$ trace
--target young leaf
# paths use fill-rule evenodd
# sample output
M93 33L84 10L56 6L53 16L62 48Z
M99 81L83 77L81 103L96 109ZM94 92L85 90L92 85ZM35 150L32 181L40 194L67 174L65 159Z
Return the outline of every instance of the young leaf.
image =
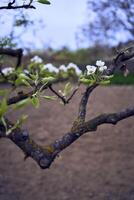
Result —
M54 96L40 96L48 100L56 100L56 97Z
M2 117L4 115L8 108L7 102L5 98L1 101L0 106L0 117Z
M88 85L95 83L95 81L90 79L82 78L80 80L81 83Z
M39 103L39 98L37 96L33 95L31 99L31 101L34 107L37 108L39 107L40 101Z
M72 88L71 83L67 83L64 88L64 91L63 92L65 96L69 95L72 90Z
M14 128L22 127L20 126L25 122L28 117L28 115L22 115L20 119L18 119L14 126Z
M14 105L14 107L13 105L14 109L18 109L22 108L30 103L30 99L28 98L23 100L22 100Z
M47 0L38 0L39 3L50 5L51 3Z
M20 127L26 120L28 116L26 115L21 115L23 116L19 119L17 121L12 127L7 130L6 131L6 135L8 135L15 129Z
M56 79L54 77L50 76L42 79L42 83L45 83L52 82Z
M24 73L20 73L19 76L20 78L26 80L30 80L30 78L26 75Z
M0 120L3 124L5 128L6 133L7 131L7 125L6 121L4 117L1 117Z

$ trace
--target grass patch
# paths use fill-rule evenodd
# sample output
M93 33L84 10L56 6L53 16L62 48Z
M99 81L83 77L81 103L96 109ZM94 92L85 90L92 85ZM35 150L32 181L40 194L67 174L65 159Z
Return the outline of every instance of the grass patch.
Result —
M125 77L121 74L115 74L113 78L111 80L111 85L134 85L134 74L132 73L130 74L126 77Z

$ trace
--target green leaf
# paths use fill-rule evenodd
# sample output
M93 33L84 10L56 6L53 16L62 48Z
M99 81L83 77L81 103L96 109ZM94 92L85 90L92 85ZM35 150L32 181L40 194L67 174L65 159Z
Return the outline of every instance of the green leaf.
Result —
M26 75L24 73L20 73L19 76L19 78L26 80L30 80L30 78Z
M14 125L10 128L7 130L6 128L6 135L8 135L14 130L17 128L21 127L21 126L26 120L28 116L26 115L22 115L20 119L18 119Z
M1 101L0 106L0 117L2 117L8 109L8 107L6 99L5 98Z
M30 99L28 98L23 100L22 100L14 105L14 107L13 105L14 109L18 109L22 108L30 103Z
M39 107L40 101L39 103L39 98L35 95L33 95L31 99L31 101L34 107L37 108Z
M95 80L88 79L84 78L82 78L81 77L80 82L87 85L95 83Z
M67 83L64 88L64 91L63 92L65 96L69 95L72 90L72 86L71 83Z
M0 121L1 121L5 128L6 133L7 131L7 125L6 121L4 117L0 117Z
M47 0L38 0L39 3L50 5L51 3Z
M56 100L56 97L54 96L40 96L48 100Z
M46 77L42 79L42 83L45 83L52 82L56 79L54 77L50 76L48 77Z
M27 86L30 86L29 82L27 81L31 80L28 76L23 73L21 73L17 76L19 77L15 80L15 85L19 85L23 84Z
M15 84L16 86L20 85L24 85L29 86L31 87L30 83L26 80L21 77L20 77L15 80Z
M20 119L18 119L14 126L16 127L14 128L21 127L21 125L25 122L28 117L28 115L22 115Z
M23 84L29 87L32 87L28 81L24 80L23 79Z

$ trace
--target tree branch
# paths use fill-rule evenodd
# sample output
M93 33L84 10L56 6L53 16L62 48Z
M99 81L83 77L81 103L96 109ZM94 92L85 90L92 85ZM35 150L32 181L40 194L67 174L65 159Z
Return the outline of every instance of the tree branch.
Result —
M25 4L17 6L14 6L14 5L16 1L14 0L11 2L9 2L7 6L1 6L0 9L21 9L19 8L30 9L28 8L37 9L32 5L31 5L33 1L33 0L30 1L29 4Z
M78 121L81 121L81 123L85 121L86 113L86 109L89 97L92 92L92 91L99 85L96 84L92 85L86 88L86 90L83 95L79 106Z
M78 126L84 122L85 122L86 112L87 105L89 97L92 92L98 85L99 84L96 84L92 85L86 88L86 89L81 99L79 106L79 110L77 119L74 121L72 128L72 130L75 130L77 127Z
M113 61L112 65L106 70L106 74L109 75L110 75L114 74L115 70L123 65L123 62L127 61L134 57L134 47L130 47L120 52Z
M17 49L4 48L0 48L0 55L8 55L13 57L17 57L18 58L17 61L16 66L16 70L21 64L21 62L23 54L23 50L21 48Z
M60 100L61 98L61 100L64 104L64 105L69 103L70 101L76 93L78 90L79 86L76 88L74 90L70 96L69 98L68 96L67 100L65 97L61 95L55 90L54 89L51 84L49 87L49 88Z
M120 121L129 117L134 116L134 107L131 107L116 113L103 114L96 117L86 122L85 122L79 126L75 130L65 134L63 137L55 141L51 144L45 147L43 147L35 143L30 137L27 131L19 128L14 129L9 135L6 135L4 126L0 122L0 135L1 139L3 137L8 138L14 142L24 153L26 158L30 157L35 160L42 169L44 169L49 168L58 154L63 150L69 146L84 134L88 132L96 131L98 126L99 126L106 123L107 124L111 124L115 125L116 124ZM14 125L7 120L6 119L9 128L10 128Z
M20 101L21 101L27 98L32 96L33 95L35 91L34 90L27 93L23 93L23 90L22 92L18 92L18 95L15 96L8 99L7 101L7 105L11 105L19 102Z

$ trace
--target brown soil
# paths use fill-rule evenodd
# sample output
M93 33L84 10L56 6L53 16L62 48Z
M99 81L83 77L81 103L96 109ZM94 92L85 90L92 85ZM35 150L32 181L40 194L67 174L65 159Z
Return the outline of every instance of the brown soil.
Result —
M1 139L0 144L0 200L134 200L134 118L132 117L123 121L122 121L115 126L109 125L102 125L95 133L87 133L71 146L62 152L61 156L54 162L50 169L46 170L42 170L32 159L23 160L24 156L21 150L10 141L6 139ZM30 118L26 125L29 130L32 137L40 144L47 144L67 132L71 126L73 120L77 115L80 98L80 93L84 90L81 90L75 97L70 104L64 107L57 102L53 103L53 102L44 101L38 111L31 107L26 108L25 111L30 114ZM134 100L134 88L130 86L128 87L104 87L98 88L93 92L88 105L88 113L87 118L91 118L103 112L114 112L133 104ZM15 118L15 116L10 112L10 117Z

